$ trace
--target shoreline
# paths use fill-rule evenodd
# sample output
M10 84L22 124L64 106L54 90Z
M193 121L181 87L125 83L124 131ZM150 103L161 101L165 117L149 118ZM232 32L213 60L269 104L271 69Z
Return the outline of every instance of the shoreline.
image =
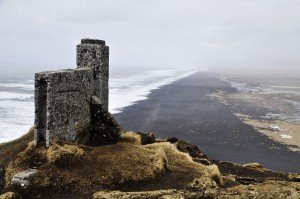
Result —
M31 128L34 122L34 83L33 79L29 79L22 77L24 78L5 79L0 79L0 143L9 142L25 134L29 128ZM110 100L109 108L110 112L114 114L125 107L130 106L140 100L146 99L149 93L154 89L159 89L159 87L169 84L177 80L196 72L196 70L178 69L165 69L163 70L131 71L124 72L110 76L109 86L109 102Z
M224 105L216 99L208 96L211 93L222 90L228 93L232 93L236 90L225 82L207 72L200 72L176 81L159 89L153 91L148 95L148 99L142 100L131 106L124 108L122 112L114 115L124 129L140 132L154 132L157 137L177 137L180 139L185 140L202 148L207 155L211 158L243 164L251 162L258 162L270 169L287 172L300 172L300 168L298 168L299 153L290 151L286 145L277 142L258 132L256 129L240 120L232 111L232 107Z
M213 71L213 74L229 83L238 90L234 93L227 93L220 91L210 94L210 96L215 97L221 102L234 108L233 111L240 120L256 129L259 132L280 143L287 145L290 150L300 152L300 87L296 86L300 84L298 76L292 73L287 73L284 75L271 72L269 74L254 72L250 73L234 71Z

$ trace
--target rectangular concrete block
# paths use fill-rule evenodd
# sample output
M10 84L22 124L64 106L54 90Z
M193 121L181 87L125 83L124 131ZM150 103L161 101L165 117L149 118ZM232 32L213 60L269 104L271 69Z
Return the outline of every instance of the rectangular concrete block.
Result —
M77 50L77 59L76 57L77 68L88 67L92 68L94 73L95 95L100 98L103 104L103 108L108 109L108 92L109 84L108 86L109 72L109 47L105 45L105 42L101 40L96 40L92 41L89 39L83 39L81 44L77 45L76 52Z
M69 70L51 71L39 73L36 74L36 125L37 134L46 141L54 139L70 141L75 141L76 139L77 132L89 127L90 123L90 104L91 98L94 93L95 87L94 89L93 72L91 68L81 68L79 69ZM52 132L47 139L46 134L47 131ZM46 82L46 86L42 85Z

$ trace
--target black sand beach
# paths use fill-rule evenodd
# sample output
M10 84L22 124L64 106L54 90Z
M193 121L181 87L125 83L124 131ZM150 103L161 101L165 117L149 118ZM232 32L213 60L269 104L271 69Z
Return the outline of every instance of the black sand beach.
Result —
M154 132L157 137L177 137L199 146L210 158L233 162L241 164L252 162L258 162L270 169L287 172L300 172L300 154L289 150L285 145L276 142L270 139L266 136L258 132L252 127L243 123L239 118L235 116L230 106L226 106L206 95L217 90L223 90L229 92L235 91L229 84L218 79L205 72L201 72L177 81L154 91L149 95L147 100L143 100L132 106L125 108L122 113L115 114L116 119L118 120L124 129L143 132Z

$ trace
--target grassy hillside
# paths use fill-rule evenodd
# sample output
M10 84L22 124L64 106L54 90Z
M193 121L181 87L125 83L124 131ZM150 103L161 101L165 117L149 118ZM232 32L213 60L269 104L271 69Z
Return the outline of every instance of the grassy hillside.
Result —
M225 198L230 198L238 192L246 198L253 193L247 193L256 186L260 187L255 194L260 195L271 191L270 187L274 187L274 193L278 194L284 191L285 195L295 197L300 187L299 182L292 182L299 178L290 179L287 174L269 171L258 164L251 164L240 166L232 163L210 160L194 145L175 139L157 140L145 142L145 135L132 132L123 133L120 140L117 144L95 147L91 147L62 142L53 142L49 148L41 146L34 147L32 143L32 129L28 134L17 140L0 146L1 164L3 169L0 179L3 185L0 190L3 194L0 198L12 198L16 197L31 198L134 198L162 198L166 196L173 198L214 198L221 195ZM30 181L30 186L18 186L12 183L13 176L29 169L36 169L37 173Z

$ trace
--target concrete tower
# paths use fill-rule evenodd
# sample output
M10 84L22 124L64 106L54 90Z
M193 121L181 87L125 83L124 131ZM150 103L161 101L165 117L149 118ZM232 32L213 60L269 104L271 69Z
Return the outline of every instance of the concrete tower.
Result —
M94 118L95 107L97 107L96 113L104 112L108 112L108 94L109 62L109 48L105 45L105 41L89 39L82 39L80 44L77 47L77 69L68 69L53 71L40 72L35 74L35 136L34 140L36 145L40 141L45 141L46 146L49 146L51 140L54 139L69 141L73 141L82 143L87 142L87 138L82 138L86 133L91 131L91 126L97 126L92 122L100 122ZM99 137L103 130L101 128L94 137ZM103 116L98 114L98 118Z

